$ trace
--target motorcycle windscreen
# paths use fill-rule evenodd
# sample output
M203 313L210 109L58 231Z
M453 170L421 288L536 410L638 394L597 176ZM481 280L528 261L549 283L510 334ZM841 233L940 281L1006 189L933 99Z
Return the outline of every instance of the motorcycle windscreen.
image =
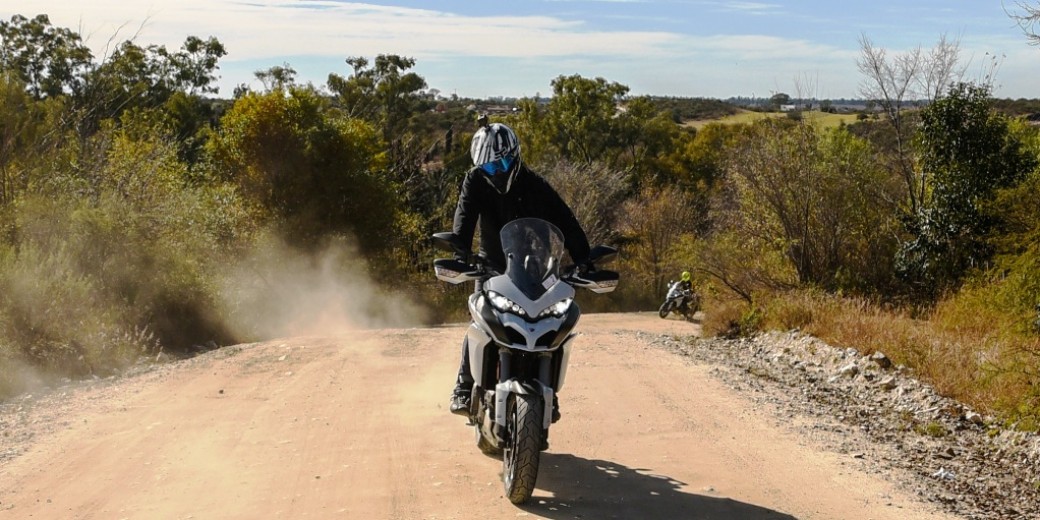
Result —
M533 218L522 218L510 222L503 227L500 233L501 242L506 259L506 274L513 283L517 287L530 299L536 300L540 297L559 280L560 265L565 250L562 232L554 225L544 220Z

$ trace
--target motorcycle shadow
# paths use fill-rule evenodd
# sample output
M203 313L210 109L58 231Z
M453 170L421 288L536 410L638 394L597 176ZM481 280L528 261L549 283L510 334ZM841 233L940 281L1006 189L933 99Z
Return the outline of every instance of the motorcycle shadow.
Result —
M648 470L631 468L609 461L584 459L573 455L542 452L536 492L527 503L517 507L530 513L553 519L595 518L681 520L797 520L792 515L726 498L692 494L680 490L684 483L663 475L652 474ZM552 492L552 497L545 496L544 491Z
M699 310L697 313L692 314L687 317L677 312L669 314L668 316L662 319L668 320L683 321L688 323L697 324L702 324L704 316Z

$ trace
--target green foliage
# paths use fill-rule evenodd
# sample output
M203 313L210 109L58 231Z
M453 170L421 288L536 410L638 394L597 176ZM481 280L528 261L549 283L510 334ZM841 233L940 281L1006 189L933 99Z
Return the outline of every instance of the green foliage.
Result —
M380 249L394 222L396 206L392 201L392 186L377 174L378 139L372 126L358 119L332 118L324 98L311 88L293 87L287 91L276 90L263 94L250 93L238 99L222 119L220 132L209 142L209 150L213 163L222 177L235 184L256 209L279 225L302 247L330 233L351 233L371 252Z
M687 195L674 187L662 189L649 187L643 189L638 196L624 202L618 225L625 238L624 258L621 264L626 283L635 287L648 288L653 291L648 295L652 302L662 298L668 280L677 278L679 273L689 269L687 265L673 253L680 247L684 238L693 234L698 225Z
M994 252L993 266L978 277L980 285L992 291L992 295L981 303L986 304L992 298L992 304L1013 324L1014 330L1026 334L1040 333L1040 248L1040 207L1036 203L1036 193L1040 193L1040 169L1035 169L1020 182L1012 187L996 190L992 201L982 206L983 213L989 215L999 222L999 232L990 234L988 244ZM1040 158L1040 130L1013 122L1011 129L1031 156Z
M786 259L782 242L768 243L750 239L737 231L720 228L713 231L701 240L689 263L712 280L721 291L739 298L748 304L754 301L757 294L797 286L797 275L791 263Z
M544 110L531 100L519 104L520 114L515 127L522 138L526 146L523 151L530 161L550 162L558 158L585 164L601 161L611 164L618 151L617 146L625 144L620 142L624 114L619 114L618 107L628 93L628 87L617 83L609 83L603 78L589 79L575 75L558 77L552 81L553 97Z
M770 104L775 110L779 110L782 105L786 105L791 103L791 96L785 93L779 92L770 96Z
M380 54L373 60L371 68L365 57L350 57L346 61L353 69L353 74L348 78L330 73L328 80L329 89L338 96L339 105L349 117L359 118L376 124L381 130L384 141L390 143L402 137L405 132L408 120L421 106L420 91L427 87L425 80L414 72L404 72L416 65L414 59L390 54Z
M9 345L6 357L29 363L48 372L75 375L92 374L105 375L134 361L142 350L156 347L156 341L145 332L123 325L127 306L109 305L97 297L97 281L80 271L75 251L67 247L49 251L30 242L16 251L8 247L0 251L0 288L5 296L0 305L0 344ZM111 341L116 338L136 337L140 342Z
M25 89L25 84L11 73L0 74L0 119L3 123L0 127L0 208L11 203L19 192L24 189L24 182L19 179L19 161L24 159L27 151L33 147L45 129L41 123L42 115L40 107L31 98Z
M931 197L910 223L911 240L902 245L899 255L899 267L904 277L915 282L922 292L934 295L957 285L970 268L987 267L994 252L987 242L1000 221L999 213L988 213L983 209L994 197L996 190L1013 186L1037 166L1037 156L1026 153L1020 141L1011 133L1008 118L992 110L989 89L961 83L922 111L922 125L919 140L922 168L931 175Z
M678 124L692 120L707 120L716 119L739 112L739 108L722 100L706 98L686 98L653 96L647 99L655 106L657 111L669 113L673 122Z
M544 105L532 99L524 99L517 103L518 114L509 121L520 136L525 160L536 165L553 164L560 160L576 164L601 163L612 169L627 171L633 187L658 183L669 183L672 178L690 176L680 169L685 164L675 160L673 153L684 132L673 121L673 114L649 97L627 98L628 87L599 78L589 79L574 75L557 77L552 83L553 97Z
M475 122L470 108L480 100L444 99L412 70L416 60L394 55L348 58L350 76L329 75L328 94L295 84L295 71L287 63L257 73L267 88L259 93L237 88L234 100L208 99L224 49L217 40L188 37L179 51L131 42L113 42L111 54L96 64L74 31L51 27L48 18L15 16L0 25L0 298L0 396L59 374L107 374L158 350L190 351L197 343L237 341L273 331L253 321L248 329L232 328L254 303L269 303L273 288L293 292L296 285L271 282L285 264L290 270L319 268L366 277L359 287L405 287L414 301L428 304L433 320L463 320L470 287L446 287L431 275L429 233L448 229ZM498 117L519 131L525 161L547 177L572 207L593 242L619 246L622 286L608 298L590 298L586 310L650 310L659 306L666 282L688 269L706 300L703 327L707 334L745 335L769 328L800 328L834 343L887 352L946 392L1028 424L1040 415L1040 352L1036 306L1040 301L1040 214L1034 195L1040 191L1040 131L996 113L985 89L961 85L923 110L898 110L851 125L828 123L815 112L754 122L680 124L688 119L733 112L721 101L629 96L627 85L574 75L554 78L551 99L519 99L516 112ZM903 298L895 281L898 238L910 238L900 258L906 274L932 292ZM323 277L307 277L307 302ZM1025 113L1030 103L1016 103L1005 110ZM389 315L401 308L374 303ZM237 276L247 278L238 288L228 285ZM939 66L956 56L933 56ZM917 131L916 150L906 145Z
M214 277L218 266L225 265L253 223L237 195L222 185L191 186L186 165L178 160L178 148L168 140L161 116L153 111L137 110L125 113L120 125L108 124L87 146L100 150L88 166L48 170L48 184L31 183L2 214L8 227L0 244L0 287L5 297L0 304L0 344L6 345L4 356L10 363L35 366L43 378L59 375L108 374L158 350L181 351L208 341L226 342L232 339L218 321ZM37 378L7 380L8 391L15 391Z
M68 29L52 27L48 15L41 14L31 19L21 15L13 15L9 21L0 22L0 70L13 72L26 84L31 94L36 98L60 96L65 93L76 93L82 90L82 75L90 66L92 55L88 48L82 44L80 35Z
M716 206L714 219L722 232L735 234L740 240L757 244L763 250L781 248L802 284L817 285L831 290L846 289L868 290L884 279L886 259L893 252L893 243L887 238L894 224L891 208L883 203L890 199L882 172L876 168L871 147L842 128L820 131L811 125L773 119L757 122L730 150L727 169L727 193L732 202ZM778 282L785 276L767 276Z
M725 151L736 139L743 127L719 124L709 124L693 134L681 134L670 158L680 166L671 169L677 173L672 178L689 191L704 192L721 177L725 167Z
M216 80L217 60L227 53L222 44L212 36L207 41L190 35L179 52L170 52L163 46L140 47L131 41L122 42L102 63L82 75L83 88L73 98L81 135L88 135L98 130L105 119L118 119L123 112L128 110L157 108L171 102L174 97L179 97L172 103L185 105L184 97L194 98L193 103L199 104L198 95L216 92L216 88L210 84ZM182 120L182 125L190 123Z

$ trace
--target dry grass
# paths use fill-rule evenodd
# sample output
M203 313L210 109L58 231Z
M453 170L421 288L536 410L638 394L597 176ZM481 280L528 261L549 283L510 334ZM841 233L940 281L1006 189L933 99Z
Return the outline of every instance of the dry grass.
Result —
M716 119L687 121L683 125L699 129L711 123L734 124L751 123L762 119L788 117L786 112L758 112L746 111ZM821 128L837 127L842 124L850 124L856 121L856 114L834 114L816 111L802 112L804 120L816 122Z
M956 398L978 409L1001 416L1025 429L1036 429L1040 421L1040 339L1034 334L1026 334L1007 323L1007 318L972 301L953 299L943 301L925 318L915 318L899 310L887 309L863 299L844 298L807 291L780 294L761 299L752 313L747 305L737 302L721 302L713 306L704 324L705 334L746 333L752 328L767 329L799 329L837 347L852 347L867 355L880 350L895 362L912 368L921 379L930 383L942 394Z

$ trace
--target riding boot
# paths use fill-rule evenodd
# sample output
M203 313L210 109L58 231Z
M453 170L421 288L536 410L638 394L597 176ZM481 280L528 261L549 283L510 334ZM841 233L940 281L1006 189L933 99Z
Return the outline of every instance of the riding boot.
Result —
M456 381L456 385L453 391L450 402L450 413L467 416L470 410L472 389L474 381L471 374L468 353L468 337L462 342L462 352L460 366Z

